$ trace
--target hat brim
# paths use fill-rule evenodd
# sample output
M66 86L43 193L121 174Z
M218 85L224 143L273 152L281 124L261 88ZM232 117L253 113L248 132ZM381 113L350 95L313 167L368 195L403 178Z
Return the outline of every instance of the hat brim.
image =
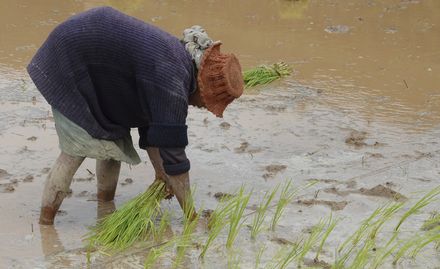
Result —
M221 54L220 49L221 43L219 42L214 44L205 51L201 61L198 73L198 85L201 97L204 104L207 109L218 117L222 117L225 109L233 100L241 96L244 89L244 83L240 64L237 58L232 54Z

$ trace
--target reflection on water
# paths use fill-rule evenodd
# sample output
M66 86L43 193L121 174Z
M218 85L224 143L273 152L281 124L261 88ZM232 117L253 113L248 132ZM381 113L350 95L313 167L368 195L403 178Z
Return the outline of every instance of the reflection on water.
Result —
M370 120L383 120L417 130L427 128L440 122L440 76L436 75L440 67L440 54L437 49L440 42L440 1L433 0L417 1L402 1L398 0L376 1L353 0L349 1L323 1L311 0L289 1L285 0L267 1L262 0L222 1L175 1L71 0L65 1L45 0L38 3L28 0L3 0L0 4L0 82L6 81L16 76L7 72L12 68L22 73L27 62L55 26L71 15L96 6L110 5L179 36L183 28L193 24L200 24L209 30L211 36L224 42L224 50L233 52L238 55L245 68L262 63L284 60L294 65L297 74L289 80L322 89L330 105L343 109L351 109L353 113L360 114ZM6 87L0 87L3 98Z
M55 227L54 226L40 225L39 224L40 229L41 243L41 248L45 257L48 257L54 254L64 251L65 249L60 239L57 231Z

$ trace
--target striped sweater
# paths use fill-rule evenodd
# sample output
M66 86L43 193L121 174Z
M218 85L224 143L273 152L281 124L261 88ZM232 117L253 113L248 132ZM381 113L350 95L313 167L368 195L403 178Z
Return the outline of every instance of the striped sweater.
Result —
M190 56L177 38L153 26L108 7L99 7L76 15L56 27L28 65L28 71L36 86L51 106L84 129L94 138L113 140L129 135L130 128L138 128L140 135L140 148L150 146L166 148L184 147L188 144L186 120L189 94L196 88L195 69Z

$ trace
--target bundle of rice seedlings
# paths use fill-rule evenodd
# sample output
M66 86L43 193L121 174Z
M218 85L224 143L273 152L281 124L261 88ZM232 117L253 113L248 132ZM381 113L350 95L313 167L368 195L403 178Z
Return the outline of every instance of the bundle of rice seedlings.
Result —
M262 65L252 69L248 70L243 73L243 76L246 88L254 87L254 86L267 84L272 82L280 78L291 75L292 70L290 66L283 62L279 62L268 66L266 65Z
M122 250L127 248L137 241L147 239L151 236L159 236L156 228L155 221L160 213L160 201L165 198L166 194L165 189L165 184L160 181L155 181L146 191L125 204L120 208L100 221L96 226L92 228L86 239L89 243L89 252L91 247L95 247L99 248L103 251ZM159 227L159 231L164 229Z

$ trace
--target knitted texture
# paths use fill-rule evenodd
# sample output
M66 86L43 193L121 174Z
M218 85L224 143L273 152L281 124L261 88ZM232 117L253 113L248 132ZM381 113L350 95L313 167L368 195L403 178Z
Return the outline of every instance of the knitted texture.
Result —
M240 64L237 58L232 54L224 54L220 52L220 47L221 43L216 43L205 50L200 66L198 74L198 84L201 97L207 109L218 117L222 117L225 109L234 99L238 98L242 95L244 88L244 83Z
M94 138L113 140L129 135L130 128L141 127L148 132L140 132L143 145L167 147L184 147L188 144L186 121L188 106L188 94L196 87L195 72L191 57L181 42L175 37L153 26L108 7L99 7L76 15L56 27L34 57L28 66L28 71L38 89L51 105L69 119L84 129Z

